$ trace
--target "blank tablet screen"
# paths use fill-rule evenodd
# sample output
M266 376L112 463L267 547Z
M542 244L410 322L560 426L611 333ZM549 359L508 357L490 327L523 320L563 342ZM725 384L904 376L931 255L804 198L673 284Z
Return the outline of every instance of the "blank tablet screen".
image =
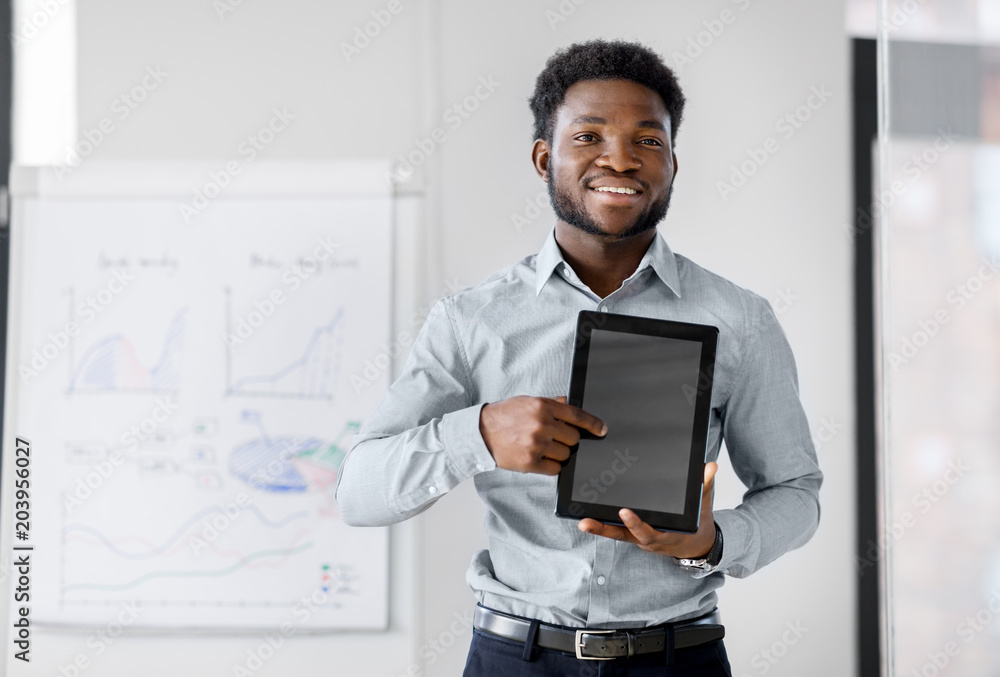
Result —
M689 470L702 344L696 341L595 329L591 331L590 346L582 404L584 410L602 419L608 425L608 434L602 440L581 439L576 453L574 482L571 495L572 501L679 514L685 511L685 491Z

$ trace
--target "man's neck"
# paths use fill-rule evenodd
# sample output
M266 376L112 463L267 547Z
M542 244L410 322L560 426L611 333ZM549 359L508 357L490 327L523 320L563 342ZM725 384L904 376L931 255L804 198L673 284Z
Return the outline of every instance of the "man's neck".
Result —
M656 235L656 230L652 229L634 237L622 240L592 235L562 222L556 222L555 238L564 258L581 280L596 294L603 299L621 287L622 282L633 274Z

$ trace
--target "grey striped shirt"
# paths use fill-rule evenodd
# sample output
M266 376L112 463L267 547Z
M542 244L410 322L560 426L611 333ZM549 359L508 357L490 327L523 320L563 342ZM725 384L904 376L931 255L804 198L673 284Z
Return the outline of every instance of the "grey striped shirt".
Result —
M568 626L611 627L644 626L702 615L714 607L726 574L742 578L808 540L819 523L818 495L822 477L798 392L795 359L768 301L671 252L659 231L634 273L614 292L602 300L579 279L561 256L553 229L540 250L472 287L437 301L420 331L402 373L356 437L338 478L337 498L343 521L354 526L389 525L417 515L462 481L472 478L486 508L487 549L474 555L466 579L482 604L497 610ZM714 573L681 570L673 558L579 531L576 522L553 515L557 478L498 469L481 436L478 417L482 405L517 395L567 395L577 312L585 309L714 325L720 330L706 461L716 460L724 439L734 471L748 488L740 506L714 512L724 537L724 558Z

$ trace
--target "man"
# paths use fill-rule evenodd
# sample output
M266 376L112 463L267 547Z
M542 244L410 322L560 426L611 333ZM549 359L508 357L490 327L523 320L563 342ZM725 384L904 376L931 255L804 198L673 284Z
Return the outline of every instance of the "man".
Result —
M474 556L466 579L480 601L465 675L524 675L599 674L589 658L611 658L600 674L657 675L731 675L715 605L725 574L742 578L808 540L818 524L820 472L799 397L794 359L768 302L673 253L655 228L667 211L677 164L673 149L685 101L675 77L656 54L636 43L591 41L555 53L539 76L530 103L535 119L534 168L547 185L557 221L541 250L473 287L443 299L433 306L400 376L357 437L339 476L338 501L344 522L355 525L392 525L422 512L461 481L472 478L485 504L489 548ZM603 421L565 402L577 312L584 309L707 324L720 328L700 529L694 534L657 532L627 509L620 512L625 527L557 518L553 513L557 474L583 430L604 435ZM740 507L713 513L711 499L717 457L724 438L734 470L748 488ZM613 635L576 631L618 629Z

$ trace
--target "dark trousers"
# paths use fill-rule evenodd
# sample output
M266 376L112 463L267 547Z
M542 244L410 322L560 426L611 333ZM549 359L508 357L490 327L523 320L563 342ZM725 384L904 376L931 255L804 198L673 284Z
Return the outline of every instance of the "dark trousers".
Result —
M530 661L522 659L525 645L474 630L463 677L728 677L732 677L731 669L722 640L676 650L672 665L666 665L666 652L661 652L605 661L580 660L571 654L535 647Z

